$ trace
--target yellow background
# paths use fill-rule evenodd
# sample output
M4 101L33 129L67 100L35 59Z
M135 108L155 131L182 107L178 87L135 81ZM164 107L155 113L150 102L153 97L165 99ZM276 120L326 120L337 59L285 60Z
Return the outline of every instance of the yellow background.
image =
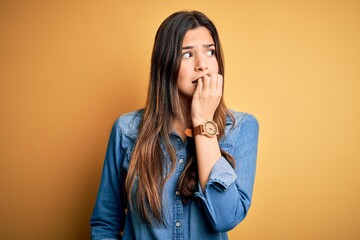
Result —
M0 8L0 239L89 239L89 221L99 184L103 160L111 125L120 114L143 107L147 90L150 56L155 33L162 20L173 12L186 9L197 9L207 14L214 21L220 33L226 58L225 99L231 108L252 113L258 118L260 125L258 164L253 203L247 218L230 233L230 239L360 239L360 1L354 1L162 1L0 1Z

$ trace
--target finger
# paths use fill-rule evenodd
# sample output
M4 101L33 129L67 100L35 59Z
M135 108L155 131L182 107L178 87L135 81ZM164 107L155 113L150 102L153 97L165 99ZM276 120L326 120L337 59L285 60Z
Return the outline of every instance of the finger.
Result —
M223 76L219 74L218 75L216 88L220 90L221 90L222 93L223 85Z
M209 76L207 75L206 74L203 78L203 88L205 89L209 89L210 87L210 80L211 80Z
M203 86L203 79L201 78L199 78L197 84L196 88L194 92L194 96L199 96L201 94Z
M217 77L218 79L218 74L214 73L210 73L212 74L209 74L210 80L210 89L212 90L216 90L217 86L217 81L218 81Z

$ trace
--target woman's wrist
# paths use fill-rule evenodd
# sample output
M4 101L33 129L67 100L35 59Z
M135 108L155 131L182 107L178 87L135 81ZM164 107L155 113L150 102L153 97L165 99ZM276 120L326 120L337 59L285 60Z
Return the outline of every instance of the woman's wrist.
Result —
M213 120L213 117L208 117L210 118L199 118L192 120L192 126L195 127L196 127L202 124L206 121L209 120Z
M198 126L204 122L206 120L200 121L202 120L195 120L191 122L193 123L192 124L193 128Z

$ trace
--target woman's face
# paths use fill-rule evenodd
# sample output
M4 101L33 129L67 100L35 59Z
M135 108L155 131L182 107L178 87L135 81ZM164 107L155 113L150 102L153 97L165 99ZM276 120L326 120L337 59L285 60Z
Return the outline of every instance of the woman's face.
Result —
M180 95L184 97L191 98L192 97L197 85L197 80L205 75L212 73L218 73L218 63L215 55L215 51L216 47L213 39L208 29L204 27L199 27L194 29L188 30L185 35L182 45L182 57L178 76L177 81L178 90Z

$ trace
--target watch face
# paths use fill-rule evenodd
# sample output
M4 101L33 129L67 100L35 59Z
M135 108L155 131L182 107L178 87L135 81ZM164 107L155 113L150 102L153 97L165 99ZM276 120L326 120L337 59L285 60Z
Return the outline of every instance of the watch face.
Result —
M212 136L215 136L217 133L218 132L217 127L215 123L211 121L207 121L204 125L204 128L207 133Z

